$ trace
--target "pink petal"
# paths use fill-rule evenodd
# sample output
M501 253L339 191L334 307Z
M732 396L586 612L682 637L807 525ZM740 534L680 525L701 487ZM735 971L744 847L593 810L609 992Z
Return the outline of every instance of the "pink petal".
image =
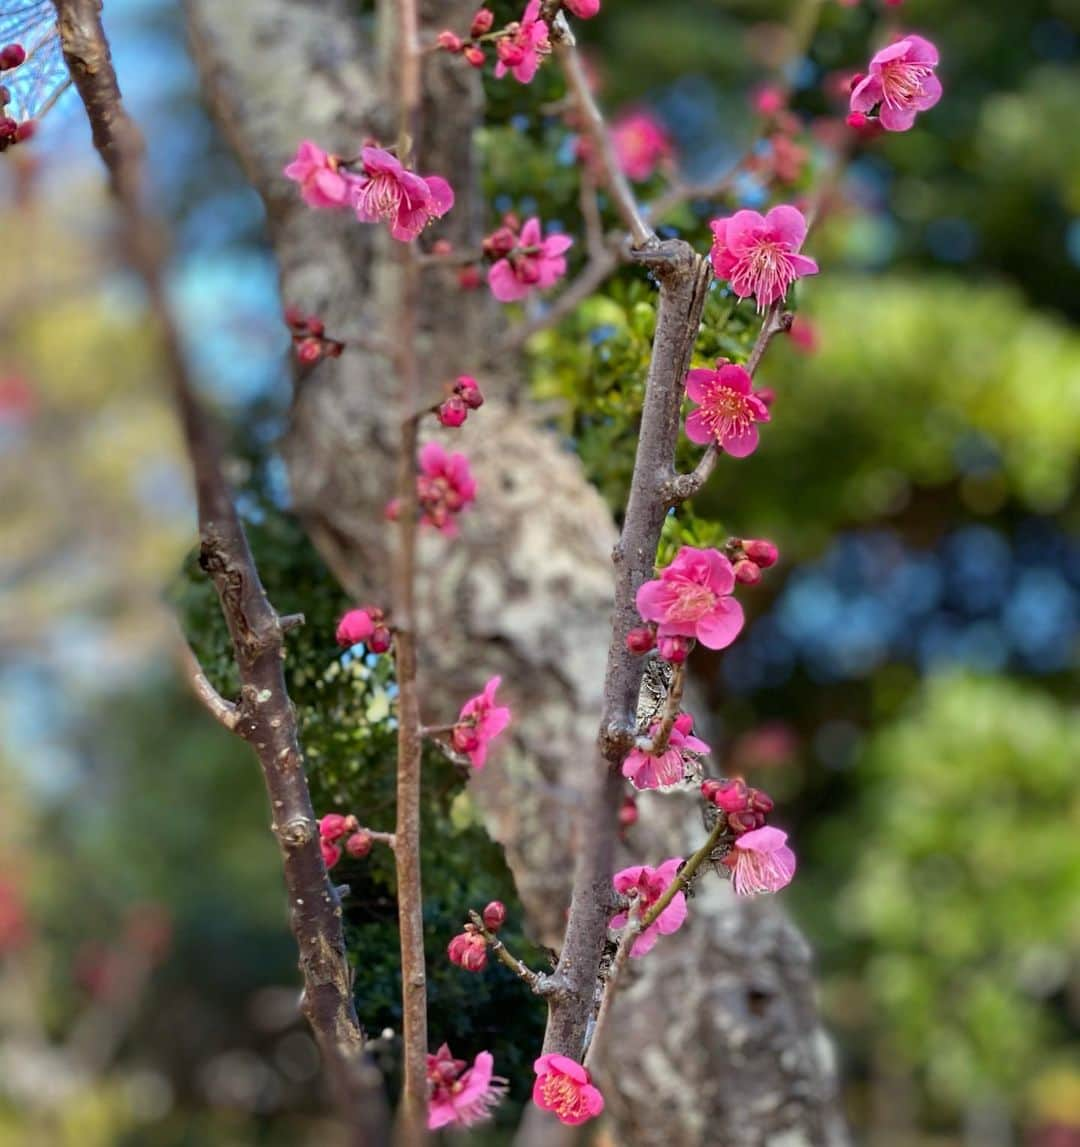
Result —
M726 247L736 256L743 254L756 245L761 231L766 227L765 218L755 211L744 209L738 211L728 219L726 234Z
M881 107L880 118L881 125L888 131L902 132L912 129L919 110L912 106L897 108L886 104Z
M520 245L526 247L540 247L542 240L542 232L540 222L538 217L532 217L523 224L520 236Z
M920 111L928 110L939 102L942 96L942 84L936 75L930 75L923 80L921 93L914 98L913 105Z
M908 62L936 66L939 62L939 54L935 45L923 37L914 34L907 36L903 43L908 44L906 58Z
M720 444L725 453L734 458L745 458L754 452L759 444L759 433L756 426L751 425L741 434L730 434L725 437Z
M362 148L361 153L362 164L366 172L385 172L399 177L404 170L399 160L389 152L383 149L369 146Z
M764 219L768 227L779 241L787 245L791 251L798 251L805 239L807 228L806 219L798 209L790 205L779 205L770 210Z
M714 381L716 374L715 370L704 368L696 368L688 371L685 382L687 395L695 402L700 403L704 401L705 388Z
M714 612L698 621L694 635L706 648L717 650L725 648L733 642L743 627L744 617L741 605L732 598L726 597L718 602Z
M715 594L722 596L730 594L734 587L735 581L732 564L723 554L713 548L706 551L702 551L704 560L707 566L706 583Z
M713 436L700 410L695 410L688 415L685 426L687 437L696 444L705 444L711 442Z
M866 113L871 111L883 98L883 90L880 78L874 75L868 75L853 89L850 99L850 111Z
M754 851L762 853L773 852L785 846L787 839L787 833L772 826L765 826L745 833L736 838L735 847L747 851Z
M717 381L723 386L741 395L747 395L751 393L752 387L752 381L751 377L744 367L736 364L723 364L717 372Z
M680 928L686 920L688 913L684 894L680 892L675 895L670 903L660 914L656 921L659 932L663 935L671 935Z
M430 213L438 218L444 215L454 206L455 196L452 187L446 180L438 176L426 176L425 181L428 188L431 200L429 207Z
M812 258L799 254L792 254L787 257L792 267L800 277L814 275L820 271L817 262Z
M572 247L574 241L572 237L561 234L556 234L550 236L543 241L542 248L542 252L544 256L551 257L559 256L563 254Z
M887 63L907 59L911 44L910 38L905 38L896 41L878 51L871 59L870 68L876 69Z
M529 285L522 283L516 276L510 263L507 259L501 259L490 268L488 274L488 283L494 297L501 302L512 302L524 298L529 292Z

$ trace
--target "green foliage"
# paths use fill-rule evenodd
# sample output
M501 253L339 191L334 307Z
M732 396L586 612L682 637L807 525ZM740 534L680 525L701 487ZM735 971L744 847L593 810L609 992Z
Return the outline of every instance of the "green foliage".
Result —
M831 923L848 941L855 976L832 988L839 1023L854 1001L836 999L836 992L863 994L862 1006L874 1009L883 1038L904 1057L938 1103L955 1108L990 1086L1016 1098L1035 1074L1053 1060L1066 1037L1050 1001L1065 985L1068 968L1080 952L1074 909L1080 895L1080 858L1074 845L1080 824L1074 766L1080 751L1080 715L1044 694L1003 679L931 676L913 705L871 739L858 764L862 790L855 809L825 824L817 848L832 858L832 877L847 868L847 882L830 894L811 872L802 892L809 902L832 903Z

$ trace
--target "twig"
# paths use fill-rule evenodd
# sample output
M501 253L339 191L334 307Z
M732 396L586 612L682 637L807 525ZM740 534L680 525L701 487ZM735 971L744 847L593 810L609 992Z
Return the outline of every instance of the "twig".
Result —
M397 801L395 860L401 957L403 1032L403 1081L400 1113L402 1142L408 1147L425 1139L427 1100L427 1052L426 979L420 851L420 804L423 743L417 677L416 601L416 538L419 515L416 475L419 418L416 413L420 389L417 320L420 302L420 264L413 243L397 244L400 284L395 331L401 419L397 481L399 511L393 561L393 590L395 667L398 690ZM395 0L396 28L397 99L399 118L399 156L416 163L408 148L419 139L421 94L418 0Z
M229 731L235 732L240 718L239 710L236 705L221 696L206 676L197 658L180 629L176 624L175 652L182 672L196 697L213 717Z
M612 1004L624 969L630 956L633 945L640 933L640 904L636 900L628 907L628 922L620 936L615 955L602 987L600 1001L595 1020L588 1034L582 1062L587 1069L593 1067L597 1055L597 1050L602 1044L601 1037L606 1027Z
M535 972L509 951L499 937L484 925L481 915L474 910L469 910L470 921L481 934L496 958L527 984L533 992L541 995L550 993L545 986L550 983L550 978Z
M607 186L616 210L630 234L634 247L643 248L657 243L656 235L644 219L628 182L622 171L602 114L593 96L571 31L561 11L552 22L551 33L554 51L562 66L570 89L577 103L583 125L602 168Z
M363 1056L363 1037L352 999L352 977L345 953L340 904L324 867L298 739L295 714L284 684L282 623L265 594L223 470L217 435L202 409L188 375L179 336L164 290L165 249L161 233L141 207L143 138L124 108L100 17L100 0L54 0L63 52L92 129L93 141L105 164L124 222L128 258L145 282L152 312L163 338L164 366L174 395L194 473L201 544L200 564L213 580L229 630L242 686L236 732L255 747L273 809L272 827L282 851L292 930L297 940L304 983L303 1009L313 1030L339 1102L345 1114L353 1147L385 1143L385 1104L379 1072Z
M657 731L652 737L644 740L638 747L648 754L658 755L664 752L667 748L675 721L679 715L686 678L686 669L685 662L675 664Z

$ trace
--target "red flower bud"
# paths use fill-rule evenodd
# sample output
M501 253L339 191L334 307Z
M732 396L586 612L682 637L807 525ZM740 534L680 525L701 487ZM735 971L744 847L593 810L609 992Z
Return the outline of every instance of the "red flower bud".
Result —
M307 317L300 307L294 304L290 304L285 308L284 315L285 324L292 328L298 328L302 331L307 331Z
M342 814L330 813L323 816L319 821L320 839L325 842L334 843L340 839L349 830L348 818Z
M325 840L321 840L320 843L323 861L325 866L328 870L334 867L341 858L342 852L340 847Z
M476 46L470 46L464 49L463 54L464 59L472 66L476 68L483 68L485 61L485 55L482 49Z
M457 378L454 389L469 409L478 409L484 404L484 398L475 379L470 376L462 375Z
M296 343L296 351L299 361L307 365L311 365L320 361L323 355L322 343L318 339L312 338L305 338Z
M676 664L685 662L693 642L692 638L677 635L673 636L659 637L657 644L657 650L661 659Z
M367 642L372 636L375 631L375 619L374 614L380 611L366 608L362 609L348 610L339 621L335 633L335 638L338 644L346 648L362 642Z
M481 739L479 734L474 726L466 724L459 724L454 726L451 736L451 742L455 752L464 753L472 752L480 747Z
M452 52L457 52L461 50L463 43L461 39L450 30L446 29L438 33L437 40L438 45L443 49Z
M14 137L14 143L23 142L33 137L37 132L37 120L29 119L18 124Z
M748 788L743 780L737 778L721 782L714 792L712 799L714 804L723 811L729 814L743 812L748 808Z
M758 815L750 811L727 813L727 825L737 835L750 831L757 827L760 827Z
M454 964L468 971L477 972L482 971L487 965L487 945L482 935L475 931L471 926L467 926L465 931L452 939L447 949L449 958Z
M0 71L13 69L21 65L25 60L27 55L25 49L19 43L11 43L0 50Z
M744 559L735 562L733 566L733 571L737 582L749 585L757 584L761 579L761 570L756 564L749 560Z
M482 6L474 15L470 29L470 37L474 38L485 34L492 29L494 21L494 15L492 11Z
M869 118L866 114L859 112L852 112L846 118L846 122L849 127L859 130L867 127L870 122Z
M748 788L748 800L749 808L756 813L761 814L767 814L773 810L774 806L774 801L767 794L760 790L753 788Z
M626 796L619 811L618 818L620 826L623 830L630 828L639 820L639 812L636 801L633 796Z
M631 653L639 655L649 652L656 644L656 631L654 627L645 626L633 629L626 636L626 647Z
M452 242L444 238L440 238L435 241L432 247L432 253L437 255L444 256L451 254L453 250L453 246Z
M478 267L474 266L467 266L458 271L458 286L464 290L473 290L479 288L483 281L481 273Z
M701 783L700 789L702 797L709 803L714 803L715 797L722 787L722 782L714 779L707 779Z
M384 625L377 625L367 644L369 651L374 654L382 654L386 652L391 648L392 642L392 635L390 629Z
M310 317L306 320L307 330L310 335L319 338L323 338L325 331L325 326L322 320L316 317Z
M493 259L497 259L507 255L514 250L518 242L518 235L508 226L503 226L484 238L482 245L484 253Z
M461 396L455 394L446 399L438 408L437 415L439 422L444 426L452 428L460 427L466 420L468 415L468 407Z
M484 909L482 915L483 923L489 931L496 932L505 922L507 913L505 905L499 901L491 901Z
M779 556L778 549L773 543L767 540L744 540L743 545L743 550L749 560L762 569L771 568L777 561Z
M373 845L373 839L371 833L365 829L361 829L348 837L345 843L345 849L351 857L358 859L364 858L371 852Z

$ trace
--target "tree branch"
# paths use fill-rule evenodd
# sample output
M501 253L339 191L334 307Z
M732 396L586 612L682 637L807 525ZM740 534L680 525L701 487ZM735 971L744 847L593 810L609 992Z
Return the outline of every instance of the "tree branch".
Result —
M272 827L282 850L292 929L298 943L304 986L303 1010L312 1027L355 1147L385 1143L385 1105L379 1073L363 1056L363 1037L353 1004L351 974L345 955L340 903L325 871L298 738L295 714L286 690L283 667L284 644L281 621L265 594L223 470L216 432L202 409L187 371L179 336L164 290L165 247L160 229L141 207L143 140L124 107L100 17L100 0L54 0L64 55L91 126L94 144L104 161L121 212L128 257L146 284L151 310L162 339L165 369L172 389L194 473L201 544L200 564L213 580L229 630L242 685L236 732L251 743L260 761L273 812Z
M240 716L237 706L220 695L206 676L197 658L177 624L175 649L177 658L181 671L191 687L194 694L211 716L231 732L236 731Z

